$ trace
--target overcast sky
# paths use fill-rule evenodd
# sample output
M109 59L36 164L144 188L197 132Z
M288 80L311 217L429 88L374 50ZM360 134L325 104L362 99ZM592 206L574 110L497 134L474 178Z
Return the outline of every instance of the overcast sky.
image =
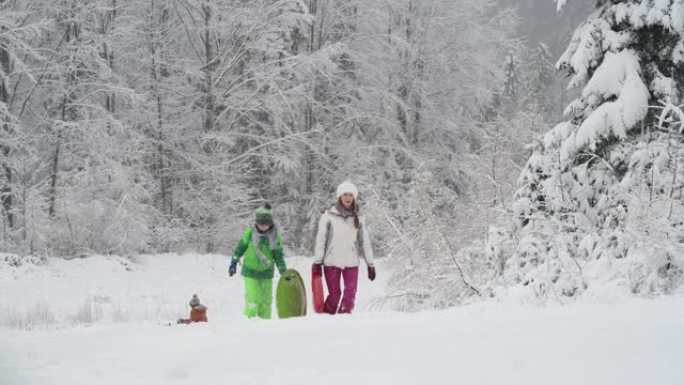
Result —
M566 45L573 31L592 11L596 0L571 0L561 13L556 13L556 4L554 0L502 0L503 3L516 7L521 17L519 29L521 34L525 37L529 47L541 42L547 43L555 55L559 55Z

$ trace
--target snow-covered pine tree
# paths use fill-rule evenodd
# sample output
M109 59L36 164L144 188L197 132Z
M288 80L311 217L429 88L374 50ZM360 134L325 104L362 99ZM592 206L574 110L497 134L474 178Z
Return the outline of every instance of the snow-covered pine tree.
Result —
M505 116L510 116L513 112L518 110L518 108L521 104L522 95L522 85L520 77L520 61L515 53L510 53L505 57L504 70L505 78L501 95L501 99L502 107L505 111Z
M684 4L680 1L629 0L625 1L600 1L595 12L576 30L570 44L556 66L571 73L570 87L584 86L581 95L565 110L571 120L559 124L547 133L522 173L514 211L518 221L517 246L507 263L504 275L509 283L531 287L541 300L574 297L593 285L599 287L601 281L612 280L636 293L670 292L681 283L684 263L683 235L684 203L676 198L682 187L681 157L678 152L682 142L681 111L678 107L684 88ZM566 1L558 1L559 7Z
M552 59L552 55L547 45L543 43L539 43L536 47L532 49L526 60L524 67L524 77L525 99L523 104L531 107L534 111L538 111L543 114L549 120L557 109L558 98L556 94L557 80Z

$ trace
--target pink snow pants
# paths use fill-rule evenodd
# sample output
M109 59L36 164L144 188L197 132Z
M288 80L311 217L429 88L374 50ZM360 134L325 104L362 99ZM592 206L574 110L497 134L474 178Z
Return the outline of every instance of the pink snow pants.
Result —
M357 289L358 275L358 267L340 268L336 267L324 266L324 272L328 293L324 306L324 312L329 314L342 313L351 313L354 308ZM344 291L342 294L340 278L344 280ZM340 297L343 298L338 310L338 305L340 301Z

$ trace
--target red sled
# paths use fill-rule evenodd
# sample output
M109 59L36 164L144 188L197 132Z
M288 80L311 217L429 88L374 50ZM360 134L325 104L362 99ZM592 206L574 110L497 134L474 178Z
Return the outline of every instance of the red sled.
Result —
M312 287L313 307L315 313L324 313L324 292L322 279L322 275L317 275L312 273Z

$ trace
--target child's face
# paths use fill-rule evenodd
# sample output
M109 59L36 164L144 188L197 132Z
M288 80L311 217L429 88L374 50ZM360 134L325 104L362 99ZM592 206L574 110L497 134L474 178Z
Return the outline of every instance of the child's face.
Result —
M264 232L268 231L270 229L270 225L264 224L258 224L256 225L259 231Z
M346 192L342 194L340 198L341 202L344 206L348 208L351 207L354 201L354 196L350 193L346 193Z

